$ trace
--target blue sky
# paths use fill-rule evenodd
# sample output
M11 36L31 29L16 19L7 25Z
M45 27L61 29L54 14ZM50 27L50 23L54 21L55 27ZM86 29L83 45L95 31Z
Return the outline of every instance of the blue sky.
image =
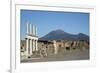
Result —
M38 27L37 28L38 37L41 37L45 35L50 32L50 31L59 29L63 30L68 33L74 34L83 33L89 35L89 13L75 12L63 12L49 11L45 11L29 10L21 10L21 17L20 22L21 20L20 27L21 30L20 31L21 39L24 39L26 34L26 26L27 22L32 24Z

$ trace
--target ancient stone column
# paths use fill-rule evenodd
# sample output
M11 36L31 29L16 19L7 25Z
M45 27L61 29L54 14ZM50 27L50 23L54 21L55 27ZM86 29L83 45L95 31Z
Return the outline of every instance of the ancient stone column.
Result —
M38 51L37 42L37 40L35 40L36 45L35 43L36 47L35 45L36 48L36 51Z
M29 40L30 39L26 38L26 54L27 58L29 54L28 52L29 46Z
M32 39L30 39L30 55L32 55Z
M35 34L37 37L37 27L35 25Z
M58 53L57 44L56 46L56 41L55 40L53 41L54 45L54 54L57 54Z
M26 26L27 33L28 35L29 31L28 27L29 29L28 24L27 22L27 28Z
M33 24L33 33L31 34L35 35L35 28Z
M32 34L32 25L30 23L30 29L29 27L30 31L30 34Z
M35 50L35 43L33 42L35 42L33 38L32 43L33 41L32 46L33 44L32 49L33 53Z

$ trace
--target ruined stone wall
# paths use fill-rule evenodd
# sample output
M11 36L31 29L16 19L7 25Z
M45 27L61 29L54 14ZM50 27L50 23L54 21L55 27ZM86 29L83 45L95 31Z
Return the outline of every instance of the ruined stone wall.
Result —
M25 51L26 49L26 41L25 40L21 40L20 43L20 47L21 51Z
M89 42L88 41L58 41L56 42L57 48L58 49L58 53L62 52L64 50L64 51L69 51L69 50L76 50L76 49L79 49L79 50L85 50L85 49L89 49L90 47L89 47ZM44 42L38 42L38 48L40 52L41 50L44 50L48 55L51 55L54 54L54 52L55 50L54 50L54 46L53 43L44 43ZM24 41L21 41L21 46L23 46L25 48L26 45L26 41L24 40ZM52 41L51 41L52 42ZM24 46L23 45L24 45Z

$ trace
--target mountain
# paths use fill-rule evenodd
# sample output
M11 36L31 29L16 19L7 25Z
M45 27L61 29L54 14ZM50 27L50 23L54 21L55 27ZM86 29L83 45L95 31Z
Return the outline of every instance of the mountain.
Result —
M58 29L59 30L55 30L50 32L46 35L38 39L41 40L89 40L89 36L86 35L82 33L80 33L76 35L68 33L62 30Z
M82 33L79 33L77 36L78 40L88 40L89 42L89 36Z

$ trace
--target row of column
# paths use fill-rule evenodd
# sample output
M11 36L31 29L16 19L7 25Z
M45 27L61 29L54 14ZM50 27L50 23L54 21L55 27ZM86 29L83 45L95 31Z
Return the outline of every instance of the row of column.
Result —
M35 25L29 24L27 22L27 34L30 34L37 35L37 27Z
M37 44L37 40L26 38L26 48L27 56L31 56L32 54L32 52L37 51L38 51Z

